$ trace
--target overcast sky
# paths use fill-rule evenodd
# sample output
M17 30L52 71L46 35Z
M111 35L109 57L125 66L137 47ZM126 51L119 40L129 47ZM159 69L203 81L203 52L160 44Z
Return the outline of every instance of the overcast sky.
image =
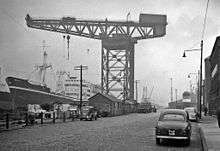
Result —
M187 77L188 74L198 72L200 59L200 52L191 52L187 53L187 58L182 58L183 49L199 48L200 44L204 17L207 0L113 0L25 0L0 0L0 19L1 23L0 34L0 65L3 66L5 75L25 77L33 70L34 65L42 63L42 40L46 41L48 56L48 61L54 66L53 70L64 67L67 70L71 71L73 75L78 75L78 72L73 71L73 67L81 64L88 65L89 70L85 72L85 78L89 81L96 83L100 83L101 55L101 42L98 40L94 40L75 36L71 36L70 43L70 59L68 62L63 56L67 54L64 50L63 35L59 33L55 33L28 28L25 22L25 17L27 13L34 17L60 18L64 16L71 16L84 19L103 19L108 18L108 20L126 20L127 13L130 12L129 20L138 21L139 13L145 13L166 14L168 20L167 33L163 38L140 40L135 46L135 79L140 80L139 87L139 98L141 98L143 86L146 85L150 88L154 87L152 98L158 103L165 105L170 101L170 78L173 77L173 85L174 89L178 89L178 98L180 98L184 90L189 90L189 80ZM210 0L208 12L206 29L204 39L204 57L209 56L212 50L216 36L220 33L220 0ZM195 84L195 77L191 80ZM87 49L91 50L87 54Z

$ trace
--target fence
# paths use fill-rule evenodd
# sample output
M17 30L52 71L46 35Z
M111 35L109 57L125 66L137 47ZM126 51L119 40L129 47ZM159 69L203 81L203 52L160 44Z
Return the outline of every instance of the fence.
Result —
M78 115L70 111L66 111L64 112L58 112L42 113L44 112L38 113L34 113L36 114L25 112L21 113L5 113L0 115L0 131L15 129L22 128L28 126L39 124L59 123L63 122L74 121L77 117L78 119Z

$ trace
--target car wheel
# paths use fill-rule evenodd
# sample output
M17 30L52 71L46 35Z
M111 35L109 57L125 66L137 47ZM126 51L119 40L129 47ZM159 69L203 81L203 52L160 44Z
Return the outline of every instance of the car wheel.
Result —
M93 115L90 119L90 121L93 121Z
M156 144L159 145L160 145L160 138L156 138Z

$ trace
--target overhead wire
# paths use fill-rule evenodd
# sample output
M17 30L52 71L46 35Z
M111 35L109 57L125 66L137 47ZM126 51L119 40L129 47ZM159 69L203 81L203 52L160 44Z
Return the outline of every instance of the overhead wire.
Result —
M205 30L207 22L207 15L209 3L209 0L207 0L207 2L205 14L204 18L203 27L202 31L201 40L203 40L205 32Z
M198 41L193 45L191 45L193 46L188 49L192 49L199 44L201 43Z
M205 13L204 19L203 23L202 28L201 40L203 40L205 32L205 30L207 22L207 17L209 2L211 0L207 0L206 8ZM196 43L192 45L193 46L189 48L191 49L193 48L197 45L200 44L200 41L196 42Z
M3 14L10 18L13 22L21 27L25 32L30 33L24 26L24 25L17 20L14 18L16 17L14 17L5 10L2 8L0 8L0 10L2 13ZM32 35L39 40L40 38L33 34Z

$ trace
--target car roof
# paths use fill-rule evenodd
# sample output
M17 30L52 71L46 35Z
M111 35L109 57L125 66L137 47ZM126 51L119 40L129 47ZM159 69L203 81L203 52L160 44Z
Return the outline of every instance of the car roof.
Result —
M185 111L181 109L167 109L162 112L160 113L163 114L170 114L168 113L173 114L171 113L178 114L182 114L186 115L187 114L186 111Z
M188 107L184 108L184 110L191 109L195 109L195 107Z
M82 106L82 108L95 108L92 106Z

